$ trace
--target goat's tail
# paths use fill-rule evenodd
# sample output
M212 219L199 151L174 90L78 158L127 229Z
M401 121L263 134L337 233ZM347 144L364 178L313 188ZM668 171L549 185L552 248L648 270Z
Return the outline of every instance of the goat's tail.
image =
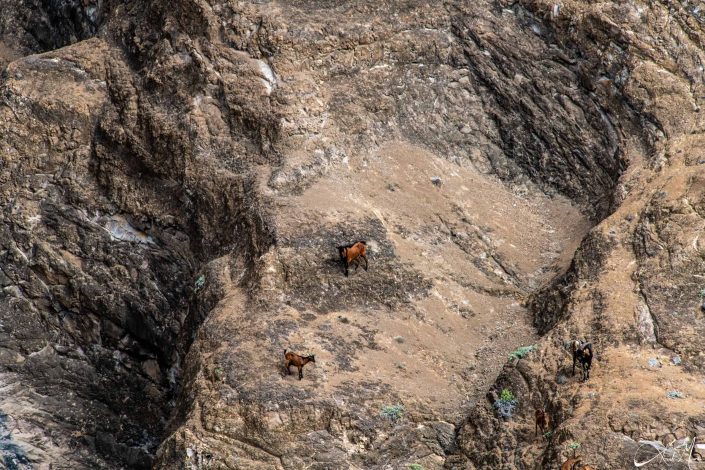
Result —
M286 347L284 350L284 355L286 355L287 351Z

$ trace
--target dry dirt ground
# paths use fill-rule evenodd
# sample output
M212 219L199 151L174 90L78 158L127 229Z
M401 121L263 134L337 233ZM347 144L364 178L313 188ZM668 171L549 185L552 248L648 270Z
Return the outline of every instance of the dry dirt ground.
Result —
M226 293L205 322L186 360L194 368L191 392L196 401L183 428L200 430L172 434L165 450L199 449L192 462L218 452L224 440L239 443L226 452L232 465L298 466L306 463L279 446L279 433L302 432L313 417L298 417L296 401L309 409L327 430L321 444L338 435L340 452L325 460L329 467L369 468L384 465L385 456L366 450L372 447L394 446L402 461L413 457L431 469L443 465L442 452L419 448L412 433L408 445L393 442L378 414L385 405L404 405L408 426L431 429L443 435L449 452L456 424L483 397L514 349L536 343L537 337L524 302L532 291L565 270L590 224L570 202L561 196L548 197L532 186L513 191L496 178L478 172L472 164L454 163L423 148L398 140L371 153L344 160L298 194L281 198L269 190L278 229L278 246L263 257L261 284L256 299L270 299L258 307L236 283L238 277L224 258L214 265L208 281L220 283ZM359 238L367 240L369 271L352 269L346 279L335 247ZM316 363L305 366L303 380L283 372L283 349L316 355ZM258 426L247 424L253 406L262 421ZM224 414L223 408L238 396L238 406ZM248 435L254 429L261 429L255 437ZM320 459L319 450L311 458Z
M564 197L549 198L537 192L516 194L495 178L480 174L469 164L455 164L422 148L403 142L388 143L375 154L362 156L343 163L299 195L290 199L276 212L282 238L300 237L302 228L312 223L322 225L361 221L373 214L382 226L399 263L431 280L430 294L398 309L375 309L358 311L329 311L282 339L280 345L294 344L319 353L316 366L308 372L316 387L325 386L323 394L334 396L337 386L363 379L382 382L396 392L404 403L420 403L424 409L457 420L467 403L482 396L512 350L535 342L530 316L522 304L528 292L567 268L573 252L590 225ZM352 355L357 370L351 372L338 364L331 343L365 333L375 347L357 347ZM374 272L380 244L385 240L369 239L370 271ZM360 276L368 275L361 268L345 280L353 289ZM322 342L318 332L335 325L334 337ZM331 251L324 256L335 257L334 245L355 241L351 239L330 239ZM327 276L342 276L342 267ZM441 178L440 187L432 184L433 177ZM339 323L345 317L350 324Z

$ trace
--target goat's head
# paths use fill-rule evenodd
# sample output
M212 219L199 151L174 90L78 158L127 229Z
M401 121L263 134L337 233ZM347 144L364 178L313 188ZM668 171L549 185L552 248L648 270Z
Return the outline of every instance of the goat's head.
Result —
M573 352L577 352L580 348L580 343L578 340L574 340L572 343L572 348Z
M315 355L309 355L311 356L307 356L306 359L311 362L315 363L316 362L315 359Z

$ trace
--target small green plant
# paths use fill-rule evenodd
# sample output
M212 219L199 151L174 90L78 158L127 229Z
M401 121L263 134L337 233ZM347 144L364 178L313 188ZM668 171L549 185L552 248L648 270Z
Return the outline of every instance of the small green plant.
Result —
M700 301L703 301L705 298L705 288L704 288L700 290L698 294Z
M503 401L515 401L515 398L513 394L510 389L504 388L506 389L503 389L500 395L500 400Z
M510 352L509 359L510 361L514 359L521 359L525 357L530 353L536 350L536 345L530 345L528 346L523 346L518 348L511 353Z
M575 441L568 444L568 448L572 450L573 456L574 459L575 457L576 450L580 448L581 446L582 445L578 442L575 442Z
M509 389L506 388L501 391L499 399L495 401L493 405L501 417L508 419L512 417L514 409L517 407L518 402L514 395Z
M197 292L199 291L204 287L205 283L205 276L202 274L197 277L197 278L194 284L194 291Z
M411 464L407 467L411 470L424 470L424 468L422 465L415 463Z
M543 434L543 435L546 440L550 440L551 436L552 438L553 433L552 431L548 431Z
M382 409L379 415L393 422L399 421L403 415L405 410L402 405L386 405Z

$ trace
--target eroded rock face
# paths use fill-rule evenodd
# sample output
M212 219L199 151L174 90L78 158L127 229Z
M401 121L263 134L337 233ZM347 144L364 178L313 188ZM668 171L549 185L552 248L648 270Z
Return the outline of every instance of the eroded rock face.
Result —
M21 464L65 468L401 468L415 462L427 468L545 468L558 466L570 440L581 440L586 460L608 469L628 464L636 440L688 433L698 430L697 394L663 405L658 372L679 387L693 387L702 361L698 346L701 197L698 173L700 17L686 6L640 3L522 2L219 2L180 0L168 2L13 2L0 24L0 106L2 271L0 381L5 387L0 410L19 425L6 446ZM590 383L579 386L566 367L564 341L579 336L593 340L598 355ZM367 242L371 267L344 276L335 247L361 239ZM513 421L498 421L485 394L510 387L520 402ZM316 354L300 382L283 370L283 349ZM558 426L546 442L533 438L533 406L545 406ZM511 350L538 341L532 322L543 335L537 352L503 367ZM653 353L666 365L678 353L685 363L653 371L641 367ZM405 407L399 419L390 419L390 405ZM640 411L628 416L615 411L636 404ZM692 48L692 56L680 54L679 42ZM613 379L631 373L628 385Z
M686 2L673 4L632 2L608 4L561 3L558 16L553 14L555 7L548 2L532 2L526 6L551 18L551 32L585 59L593 78L589 82L605 107L618 95L645 124L621 145L630 165L617 185L615 212L599 224L582 244L568 273L554 285L535 295L532 301L536 324L547 332L538 355L505 368L494 389L510 388L520 398L516 416L510 423L496 420L488 404L473 411L458 433L462 456L454 456L452 466L476 468L554 468L572 454L571 443L579 444L583 461L599 468L627 468L639 459L639 440L659 440L667 445L676 439L700 435L703 428L701 369L703 354L698 341L702 312L700 305L702 258L699 236L702 227L699 147L702 119L699 113L702 83L700 75L702 16ZM597 359L589 381L582 384L572 377L570 353L564 347L568 339L585 338L594 344ZM545 440L533 437L533 408L545 406L558 426ZM654 462L654 468L661 468L665 462Z
M259 249L271 243L255 194L253 177L201 162L196 172L189 169L194 143L177 129L187 125L167 119L156 95L140 92L139 77L130 70L123 51L97 37L66 49L14 61L4 70L2 90L3 216L3 365L8 393L3 394L2 411L17 420L25 435L18 438L28 460L37 464L52 462L68 468L120 467L148 468L174 403L173 395L180 376L180 362L196 328L221 294L217 286L198 284L201 266L227 250L244 266L252 265ZM209 176L201 185L200 171Z
M112 5L109 0L9 0L3 3L3 14L0 20L0 65L4 65L9 60L32 53L49 51L93 37L103 21Z

